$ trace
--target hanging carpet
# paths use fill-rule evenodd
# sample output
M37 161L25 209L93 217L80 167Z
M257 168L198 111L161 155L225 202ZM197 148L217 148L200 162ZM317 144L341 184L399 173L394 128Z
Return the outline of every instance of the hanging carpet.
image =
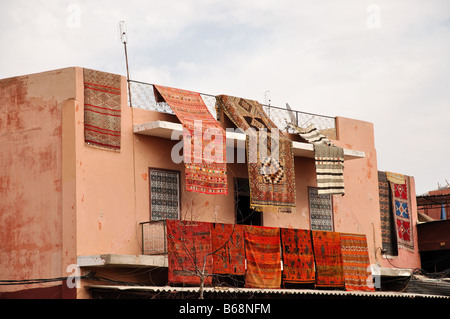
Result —
M245 277L245 286L251 288L264 288L271 289L280 288L281 282L280 230L279 228L255 226L249 226L245 225L244 228L245 244L245 248L247 263L247 269Z
M256 101L223 95L216 97L216 106L218 115L222 110L236 126L245 132L246 136L246 147L250 192L250 199L251 207L256 210L262 211L266 208L274 208L280 211L289 211L289 208L295 207L295 183L294 160L292 145L292 141L283 134L270 119L263 110L261 105Z
M171 108L183 126L183 144L186 182L186 189L190 191L209 194L228 194L226 159L226 135L224 130L213 117L207 108L199 93L156 85L154 85L155 91L155 99L159 102L165 101Z
M344 179L343 170L344 172L344 155L342 147L330 146L314 145L315 153L315 158L317 181L318 194L345 194Z
M84 136L86 144L95 147L108 150L120 151L121 145L121 76L89 69L83 69L84 83Z
M344 179L344 152L343 148L336 146L324 135L316 128L314 124L311 124L305 129L290 123L290 125L298 135L314 146L314 147L318 194L345 194Z
M310 124L307 128L302 128L295 125L291 123L290 125L294 130L300 136L308 142L315 145L332 146L333 146L333 143L324 135L316 128L314 124Z
M382 242L382 246L385 251L385 254L389 256L395 256L398 254L397 249L397 241L396 228L394 219L393 214L392 199L390 187L390 182L388 181L386 172L378 171L379 198L380 210L381 234Z
M294 229L286 228L281 228L281 242L283 261L283 266L282 277L283 283L315 283L314 255L311 240L311 234L309 230Z
M315 282L317 287L334 287L339 288L344 287L344 276L343 271L341 251L340 234L336 232L322 231L311 231L313 244L316 272Z
M370 265L366 236L357 234L347 234L341 233L340 236L342 260L345 285L345 289L349 291L374 291L374 288L372 280L371 273L368 269Z
M392 201L395 223L397 234L397 239L398 245L411 251L414 251L414 246L413 229L411 205L410 196L410 186L409 177L405 176L404 175L403 179L397 176L397 183L391 181L390 183L392 195Z
M213 266L211 254L211 227L209 223L203 222L176 220L166 219L166 225L168 252L168 278L169 284L200 285L200 276L211 275L213 272ZM205 284L210 284L212 281L211 276L207 276L204 281Z
M244 236L243 225L233 224L212 223L211 226L212 252L214 274L245 275L245 259Z

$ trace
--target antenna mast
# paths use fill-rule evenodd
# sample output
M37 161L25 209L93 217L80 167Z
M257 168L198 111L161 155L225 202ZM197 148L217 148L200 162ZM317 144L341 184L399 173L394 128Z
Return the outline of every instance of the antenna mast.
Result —
M124 21L120 21L119 24L119 37L124 46L125 56L126 64L127 78L128 90L130 107L132 106L131 99L130 80L129 73L129 69L127 51L127 42L126 25Z

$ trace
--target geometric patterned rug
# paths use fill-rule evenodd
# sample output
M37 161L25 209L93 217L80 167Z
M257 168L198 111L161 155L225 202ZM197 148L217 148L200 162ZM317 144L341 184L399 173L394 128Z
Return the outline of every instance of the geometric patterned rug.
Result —
M374 291L374 286L368 284L371 274L368 270L370 263L366 236L357 234L348 234L340 233L341 246L341 250L345 283L346 290L351 291L355 290L364 291Z
M186 190L201 193L220 195L228 195L227 176L226 151L226 135L224 130L213 117L207 108L199 93L167 87L154 85L155 97L157 101L165 101L171 108L183 126L183 146L186 182Z
M388 181L386 172L382 171L378 171L379 196L380 214L381 232L382 246L385 251L385 255L390 256L398 256L397 241L396 228L394 219L393 214L392 199L389 179Z
M243 225L235 224L211 223L212 254L213 262L214 274L241 275L245 275L245 259L244 236Z
M322 231L311 231L314 251L316 271L316 287L329 287L344 288L344 278L342 260L340 238L340 234L336 232Z
M281 228L281 238L283 261L283 266L282 277L283 283L315 283L314 259L314 255L312 247L310 230L295 229L289 228Z
M201 222L166 219L166 225L168 260L168 278L169 284L199 285L201 281L201 276L210 275L204 279L204 284L210 284L212 281L211 275L213 271L213 267L211 253L211 227L209 223Z
M410 187L409 178L406 176L404 176L404 182L402 185L400 180L400 183L390 182L391 186L392 195L393 199L392 202L397 233L397 237L398 245L409 250L414 251L414 246L413 229L410 194Z
M292 141L281 132L264 111L261 105L256 101L224 95L216 96L216 107L218 115L223 111L235 126L246 133L246 146L247 162L250 192L250 206L257 211L262 211L273 208L279 212L290 212L291 207L295 207L295 183L294 160L292 145Z
M313 187L308 187L309 197L310 223L310 230L332 231L334 230L333 219L333 206L332 197L330 194L320 195L319 196L317 188Z
M103 149L109 150L120 151L121 141L121 76L89 69L83 69L84 83L84 126L85 144Z

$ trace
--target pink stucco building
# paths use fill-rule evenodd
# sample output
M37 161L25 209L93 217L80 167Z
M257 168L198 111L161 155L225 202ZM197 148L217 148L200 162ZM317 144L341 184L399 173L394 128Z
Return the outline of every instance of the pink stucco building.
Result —
M21 285L0 285L0 297L90 298L100 293L112 294L122 288L118 281L144 283L148 293L167 284L167 257L163 254L147 254L145 250L160 233L155 224L147 224L158 215L152 204L151 175L161 172L171 175L178 191L171 218L217 223L240 224L245 216L250 218L245 187L248 176L246 163L231 162L227 164L228 195L210 195L185 191L184 165L173 161L171 153L179 141L170 137L179 136L182 129L179 119L147 93L153 86L130 81L130 98L126 76L115 76L119 78L120 150L106 150L90 145L85 141L86 85L82 67L71 67L63 69L0 80L0 280L56 279L50 282ZM397 256L386 256L383 252L380 212L377 154L374 142L374 127L372 123L341 117L323 117L332 127L322 127L334 144L343 148L345 156L345 195L330 195L331 232L363 234L367 237L368 254L371 264L380 266L382 278L409 276L412 270L421 266L415 227L417 212L413 177L407 177L410 184L413 249L398 248ZM295 176L295 209L289 213L263 212L252 220L255 225L304 229L314 229L315 225L311 210L311 189L317 186L313 146L301 140L298 135L288 134L293 141ZM227 134L227 140L236 144L235 152L245 138L244 134L234 131ZM234 126L223 115L219 121L224 129ZM204 96L207 106L214 105L214 96ZM154 225L153 234L142 233L148 225ZM281 109L273 108L270 116L275 118ZM116 283L102 281L101 278L115 279ZM78 274L82 276L78 281L71 280ZM88 278L94 271L97 278Z

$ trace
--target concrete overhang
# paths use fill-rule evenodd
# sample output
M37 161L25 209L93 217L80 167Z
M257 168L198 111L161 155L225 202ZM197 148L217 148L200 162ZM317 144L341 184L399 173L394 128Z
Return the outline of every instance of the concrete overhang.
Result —
M80 267L146 267L152 268L155 267L168 267L168 262L167 255L132 255L110 254L104 254L98 255L77 256L77 265Z
M134 126L133 130L136 135L137 134L158 137L167 139L178 140L182 138L183 129L182 124L165 121L154 121L135 125ZM313 144L298 142L293 140L293 150L294 156L312 158L314 158L314 148ZM243 133L227 131L226 133L227 143L232 143L238 148L245 148L246 135ZM356 159L365 157L365 153L362 151L348 149L344 149L344 160Z

